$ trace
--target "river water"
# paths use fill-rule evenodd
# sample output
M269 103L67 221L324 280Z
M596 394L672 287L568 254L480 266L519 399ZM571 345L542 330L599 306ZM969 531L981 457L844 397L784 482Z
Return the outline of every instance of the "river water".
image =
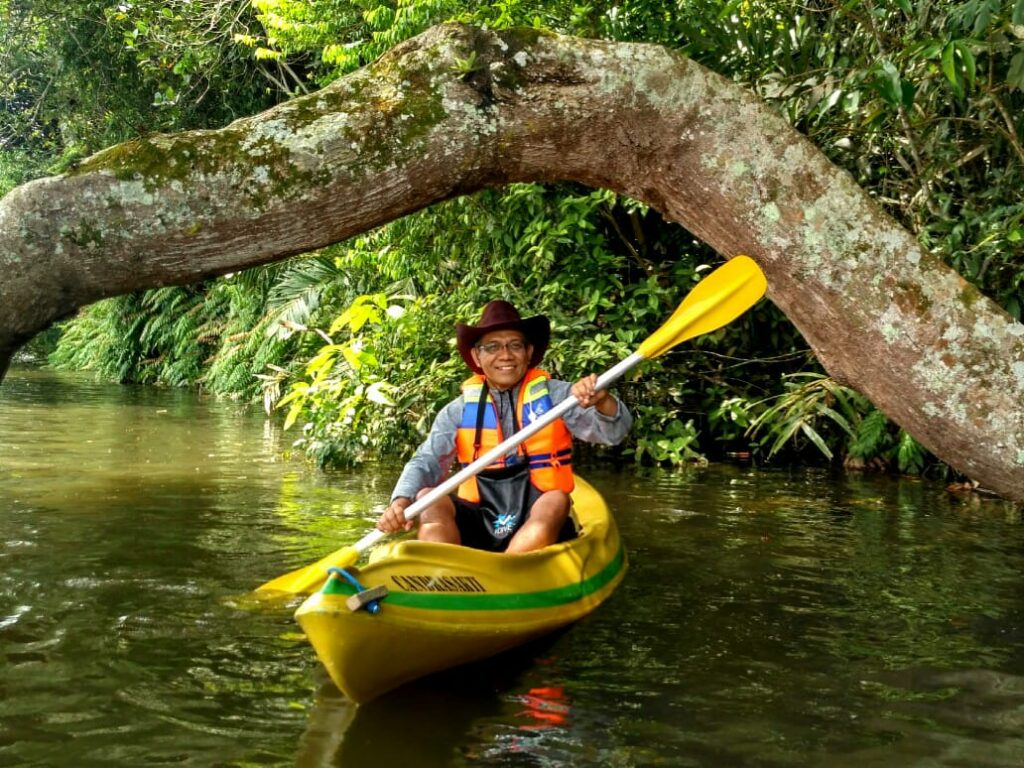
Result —
M78 377L15 367L0 387L0 766L624 766L1021 766L1024 762L1024 530L1018 510L1003 502L951 495L940 485L918 480L720 467L683 473L587 472L614 509L632 562L628 577L608 603L569 631L522 651L408 686L360 708L348 704L327 679L285 607L255 609L246 595L262 581L308 563L369 531L397 474L394 466L324 474L280 457L290 441L258 411L185 392L113 386Z

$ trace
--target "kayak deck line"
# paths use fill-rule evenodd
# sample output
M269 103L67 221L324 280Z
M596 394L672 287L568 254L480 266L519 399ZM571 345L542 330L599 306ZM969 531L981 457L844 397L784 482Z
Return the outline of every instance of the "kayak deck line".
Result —
M615 579L624 566L625 554L621 545L616 555L599 573L582 581L542 591L507 594L444 592L405 592L393 591L381 600L383 609L391 605L427 610L462 611L498 611L562 607L594 594ZM348 583L338 578L331 578L324 587L320 594L346 596L356 594L357 590Z

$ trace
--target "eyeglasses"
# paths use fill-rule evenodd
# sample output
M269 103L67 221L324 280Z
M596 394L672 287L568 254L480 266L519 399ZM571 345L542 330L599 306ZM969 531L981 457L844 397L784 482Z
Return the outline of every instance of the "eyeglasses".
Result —
M526 347L526 343L520 340L513 340L505 343L495 341L486 343L478 344L475 348L481 353L490 356L496 355L503 349L513 354L518 354L523 352Z

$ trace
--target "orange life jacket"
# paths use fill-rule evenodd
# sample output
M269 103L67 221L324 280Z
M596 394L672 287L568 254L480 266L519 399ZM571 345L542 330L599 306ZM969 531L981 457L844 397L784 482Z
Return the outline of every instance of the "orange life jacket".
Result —
M457 460L463 465L468 465L504 440L497 408L489 391L482 403L485 378L483 375L473 375L462 384L463 414L456 435ZM553 490L573 491L574 482L571 464L572 438L562 419L557 419L523 442L520 447L528 456L531 483L542 492ZM548 387L549 374L539 369L529 369L520 387L516 412L520 429L524 428L553 407ZM480 498L476 478L472 477L460 485L456 495L467 501L479 502ZM506 467L505 458L500 458L486 469ZM481 406L485 409L477 442L477 424Z

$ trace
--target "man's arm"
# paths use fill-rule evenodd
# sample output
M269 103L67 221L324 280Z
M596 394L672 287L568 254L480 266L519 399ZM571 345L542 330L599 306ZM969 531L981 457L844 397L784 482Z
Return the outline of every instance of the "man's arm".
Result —
M575 438L589 442L607 445L616 445L624 440L632 425L633 419L629 411L621 401L609 392L594 390L597 378L594 374L583 378L574 384L558 380L549 380L549 390L554 405L574 394L581 403L571 409L562 417L567 427Z
M462 415L462 397L451 402L438 413L427 437L404 467L391 495L390 504L378 521L377 527L388 534L401 529L410 530L414 521L404 519L404 511L413 502L420 491L438 485L447 475L455 458L455 441L456 431Z

